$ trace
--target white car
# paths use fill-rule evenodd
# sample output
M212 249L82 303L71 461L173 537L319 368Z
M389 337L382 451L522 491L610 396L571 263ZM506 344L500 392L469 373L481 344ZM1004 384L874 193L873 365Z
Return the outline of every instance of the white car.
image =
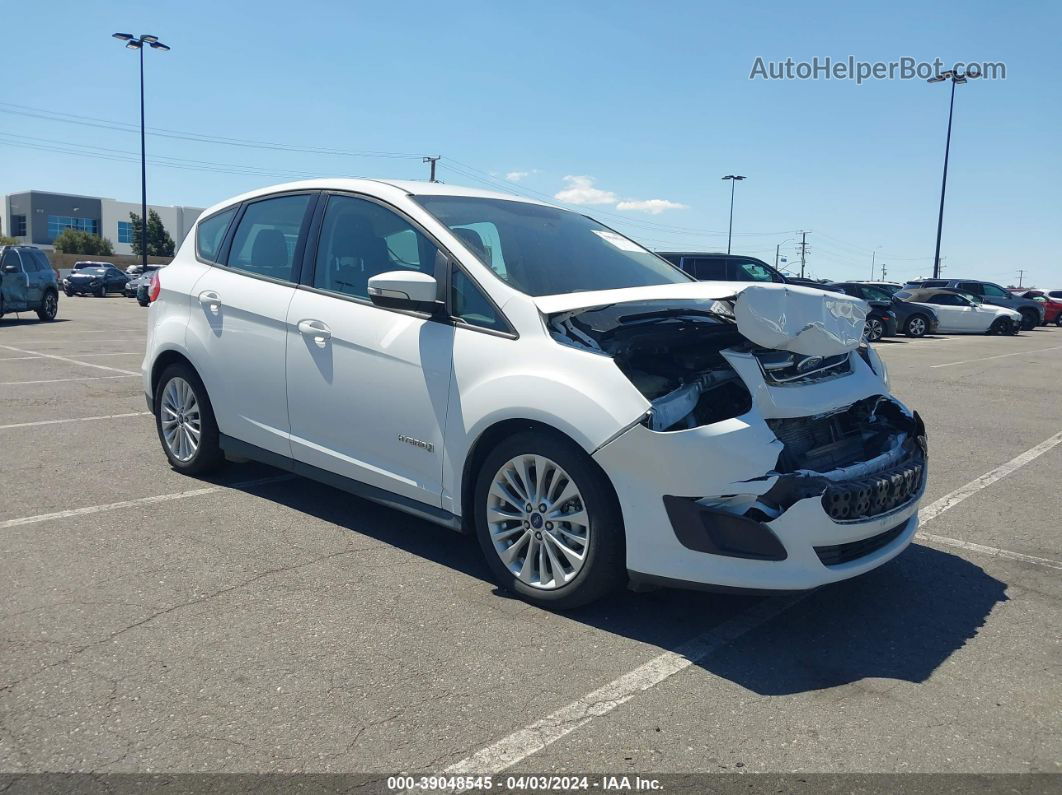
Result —
M902 301L930 306L935 312L939 320L936 332L941 333L967 333L1016 334L1020 330L1023 319L1019 312L1003 307L982 303L973 295L952 290L937 288L905 289L895 293L895 298Z
M560 609L584 604L627 582L776 590L809 589L866 572L899 555L913 537L925 481L925 430L919 418L889 394L885 366L862 339L867 306L851 296L779 284L697 282L642 246L583 215L517 197L433 183L341 179L308 181L247 193L205 211L171 264L154 279L143 383L164 450L174 469L201 473L228 459L257 459L476 536L501 585L535 603Z

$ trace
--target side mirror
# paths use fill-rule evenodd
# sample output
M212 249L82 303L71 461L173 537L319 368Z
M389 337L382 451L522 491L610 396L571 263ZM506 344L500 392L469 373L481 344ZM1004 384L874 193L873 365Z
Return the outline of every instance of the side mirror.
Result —
M4 265L2 271L5 273L19 273L19 267L15 264L8 264Z
M434 277L417 271L392 271L370 277L368 284L369 298L373 303L382 307L429 312L434 312L440 305L438 298L438 283Z

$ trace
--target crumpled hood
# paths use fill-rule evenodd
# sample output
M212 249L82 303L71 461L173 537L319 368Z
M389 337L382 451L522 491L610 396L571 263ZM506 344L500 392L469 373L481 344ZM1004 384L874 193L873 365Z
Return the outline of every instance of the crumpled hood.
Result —
M789 351L803 355L835 355L855 349L862 339L868 307L864 301L844 294L788 285L750 285L739 293L735 302L735 317L741 334L761 347Z
M791 351L803 355L831 356L855 349L862 339L868 306L863 300L851 296L801 286L771 283L714 282L704 281L611 290L581 292L535 297L535 304L543 314L548 315L627 302L678 299L726 300L734 302L734 314L739 332L756 345L766 348Z

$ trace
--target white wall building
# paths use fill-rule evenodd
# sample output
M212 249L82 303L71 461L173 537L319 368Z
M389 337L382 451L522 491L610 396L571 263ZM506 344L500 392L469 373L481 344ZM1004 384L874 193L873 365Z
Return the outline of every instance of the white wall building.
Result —
M112 242L115 254L133 254L131 243L134 232L129 215L131 211L141 215L141 204L137 202L122 202L114 199L31 190L26 192L9 194L3 197L0 234L16 238L21 243L29 243L50 251L55 238L64 228L75 228L105 237ZM155 211L178 248L201 212L202 208L179 206L161 206L148 204L148 208Z

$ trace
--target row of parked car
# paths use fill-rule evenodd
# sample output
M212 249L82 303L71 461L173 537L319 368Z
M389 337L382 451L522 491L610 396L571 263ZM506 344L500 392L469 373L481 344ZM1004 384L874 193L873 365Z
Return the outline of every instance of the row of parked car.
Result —
M1047 324L1062 326L1062 290L1008 290L994 283L970 279L927 279L910 281L905 284L880 281L823 282L786 276L766 263L753 257L703 252L657 252L663 257L699 280L785 283L844 293L865 300L870 306L866 329L867 338L874 341L901 333L912 338L935 333L966 333L1013 334Z
M75 263L70 274L62 279L62 286L66 296L83 295L93 295L102 297L110 293L121 293L127 297L136 298L141 306L148 306L148 291L152 274L162 266L149 264L146 269L138 265L131 266L124 272L108 262L80 261Z

